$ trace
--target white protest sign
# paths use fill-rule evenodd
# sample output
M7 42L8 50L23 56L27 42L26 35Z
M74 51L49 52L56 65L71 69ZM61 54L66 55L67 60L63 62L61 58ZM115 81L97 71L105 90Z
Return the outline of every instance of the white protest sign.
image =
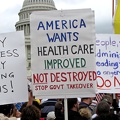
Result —
M26 70L25 53L25 48L24 35L23 31L19 32L15 32L0 34L0 97L0 104L6 104L19 102L28 101L27 81Z
M120 87L120 69L119 71L120 65L120 35L112 34L97 34L96 37L97 37L96 40L96 63L97 69L96 67L97 71L97 82L98 84L97 83L98 92L101 93L119 93Z
M32 13L30 17L31 33L31 47L32 53L31 57L32 62L31 64L32 68L33 94L36 96L40 96L40 98L62 98L67 97L65 98L74 97L88 97L95 96L96 81L96 77L95 54L95 33L94 12L89 9L84 9L82 10L76 10L56 11L38 12Z

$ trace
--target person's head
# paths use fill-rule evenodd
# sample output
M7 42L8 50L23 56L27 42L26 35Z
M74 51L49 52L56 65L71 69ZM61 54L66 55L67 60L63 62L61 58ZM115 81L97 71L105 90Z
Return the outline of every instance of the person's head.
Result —
M63 112L64 110L63 102L57 101L55 105L55 113L56 111Z
M31 105L26 107L22 110L21 119L22 120L39 120L41 116L40 110L35 106L33 105Z
M90 110L86 107L87 108L83 108L79 109L79 112L81 116L85 118L90 119L92 115Z
M56 119L62 119L63 118L64 120L64 102L62 101L57 101L55 105L55 113Z
M110 107L108 103L104 101L102 101L98 103L96 110L96 112L98 116L104 114L109 114L110 112Z
M13 111L15 107L13 104L8 104L4 105L0 105L0 113L3 113L5 116L10 117L13 113Z
M78 111L79 107L79 103L77 98L68 98L68 110Z
M56 112L52 111L48 113L47 116L46 120L55 120L56 116L55 118L55 113Z
M106 102L111 106L113 101L111 96L109 95L104 95L102 99L101 100L101 101L105 101Z
M89 105L93 102L91 101L95 98L89 97L87 98L81 98L81 102L83 102Z

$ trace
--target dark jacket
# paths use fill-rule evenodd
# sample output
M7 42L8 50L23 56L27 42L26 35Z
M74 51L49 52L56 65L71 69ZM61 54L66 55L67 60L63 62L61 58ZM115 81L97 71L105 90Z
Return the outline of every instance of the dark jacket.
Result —
M54 120L64 120L64 113L63 113L59 111L55 111L55 113L56 119Z
M80 113L72 110L69 110L68 113L68 120L84 120L82 116L79 114Z

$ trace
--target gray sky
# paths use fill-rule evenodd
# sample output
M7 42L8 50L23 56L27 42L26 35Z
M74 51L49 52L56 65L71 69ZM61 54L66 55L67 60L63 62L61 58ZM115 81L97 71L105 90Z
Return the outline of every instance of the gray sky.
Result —
M56 8L59 10L71 9L75 9L90 8L95 11L95 19L96 33L113 33L112 22L112 0L54 0ZM0 5L0 33L12 32L15 31L15 24L19 19L18 13L22 7L23 3L24 0L1 0Z

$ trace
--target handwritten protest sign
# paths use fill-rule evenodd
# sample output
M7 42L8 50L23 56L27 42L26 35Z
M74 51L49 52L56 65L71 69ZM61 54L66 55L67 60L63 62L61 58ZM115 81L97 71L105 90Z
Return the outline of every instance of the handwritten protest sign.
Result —
M100 93L119 93L120 87L120 69L119 71L120 63L120 35L112 34L97 34L96 37L97 37L96 42L96 58L97 74L97 81L98 85L97 83L98 91Z
M24 37L24 33L22 32L11 32L13 33L8 33L0 34L0 104L16 103L17 102L27 101L28 99L27 83L25 59L25 50Z
M31 33L31 34L32 64L31 63L32 68L33 92L35 96L40 96L40 98L56 98L67 97L65 98L74 97L88 97L95 96L96 81L95 50L95 37L94 16L94 12L89 9L84 9L82 10L73 10L59 11L37 12L32 13L30 17Z

